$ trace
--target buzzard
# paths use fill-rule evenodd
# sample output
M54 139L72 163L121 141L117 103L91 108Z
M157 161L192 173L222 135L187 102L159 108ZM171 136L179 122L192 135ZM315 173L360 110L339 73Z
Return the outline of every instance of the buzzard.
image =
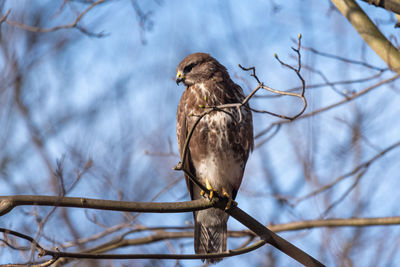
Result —
M250 152L253 148L253 136L252 113L247 104L237 108L215 109L203 117L195 128L189 143L186 158L182 160L186 169L211 191L209 198L212 198L212 191L217 192L222 195L235 200L242 179L246 163ZM225 104L242 102L245 97L240 86L232 81L225 67L209 54L203 53L194 53L183 59L177 68L176 82L185 84L186 88L181 97L177 112L177 137L181 158L183 154L184 144L189 132L199 115L213 107ZM213 208L194 212L194 246L196 254L224 252L227 246L227 222L229 215L219 208ZM201 198L205 193L186 177L187 186L192 200ZM207 263L215 263L222 259L208 259Z

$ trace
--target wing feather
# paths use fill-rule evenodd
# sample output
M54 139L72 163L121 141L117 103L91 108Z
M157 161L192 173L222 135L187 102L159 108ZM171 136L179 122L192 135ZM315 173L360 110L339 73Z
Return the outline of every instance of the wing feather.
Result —
M182 156L185 142L189 131L188 127L187 114L188 114L186 109L187 107L187 96L186 91L182 95L178 106L177 113L177 136L179 151L180 156ZM194 166L192 162L190 150L189 147L185 159L182 159L185 167L194 175L196 174ZM189 177L185 174L185 179L186 183L191 199L194 200L194 191L193 193L194 186Z

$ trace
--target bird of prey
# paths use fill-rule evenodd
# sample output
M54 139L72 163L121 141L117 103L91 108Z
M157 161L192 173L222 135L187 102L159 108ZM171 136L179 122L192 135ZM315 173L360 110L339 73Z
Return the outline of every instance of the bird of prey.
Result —
M220 109L216 108L202 118L194 130L188 146L186 157L182 160L186 169L211 191L209 198L215 192L231 199L235 199L241 182L249 154L253 147L253 127L251 111L247 103L239 108L234 107ZM189 132L199 115L213 107L233 103L241 103L245 98L241 87L232 81L225 67L209 54L203 53L194 53L183 59L177 68L176 81L178 85L182 81L186 86L180 100L177 112L177 137L180 154L182 158L185 141ZM194 212L194 246L196 254L211 253L217 253L226 251L227 243L227 222L229 215L225 212L217 208L208 209ZM192 200L203 198L204 192L186 177L187 186ZM222 259L208 259L206 263L215 263Z

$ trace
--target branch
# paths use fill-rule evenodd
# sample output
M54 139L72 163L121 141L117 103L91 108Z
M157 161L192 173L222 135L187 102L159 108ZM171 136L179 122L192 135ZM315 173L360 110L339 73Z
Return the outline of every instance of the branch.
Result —
M218 199L213 199L213 201L209 201L202 199L184 202L153 202L138 202L118 201L73 197L44 196L36 195L16 195L14 196L0 196L0 217L11 211L14 207L26 205L37 206L45 206L66 207L83 208L118 211L135 212L168 213L174 213L201 210L220 205L224 205L223 201L219 201Z
M242 210L236 206L226 211L226 212L258 235L264 242L268 243L289 256L305 266L324 266L324 265L303 251L284 239L279 236L270 230L250 216Z
M368 17L354 0L330 0L337 8L349 21L358 32L364 40L387 65L393 70L398 73L400 73L400 53L393 45L380 31L374 23Z
M301 34L299 34L298 39L298 43L297 48L291 47L293 51L295 51L297 55L298 63L296 68L280 60L276 53L274 55L275 57L281 65L290 69L293 70L301 81L302 84L301 89L302 90L300 94L286 91L282 91L274 89L263 84L259 79L256 74L255 67L251 67L247 68L244 67L239 64L240 68L245 71L251 71L250 76L254 77L257 82L258 82L258 86L247 96L244 102L247 103L251 97L253 97L258 90L262 88L269 91L279 95L284 95L293 96L301 99L303 103L303 106L300 112L295 115L291 117L290 116L280 115L269 111L252 109L251 110L258 113L265 113L284 119L291 121L295 120L297 118L303 114L307 106L307 102L305 96L304 97L306 85L304 80L300 73L302 64L301 63L301 56L300 52L301 44Z
M187 259L218 258L242 254L257 248L267 243L269 243L294 259L308 266L324 266L316 260L287 241L278 236L253 218L237 207L233 207L225 211L262 238L262 241L258 242L247 248L222 253L190 255L150 254L128 254L124 255L120 254L76 253L70 253L46 250L39 245L34 239L22 234L16 235L33 243L39 251L41 256L49 255L57 258L61 257L111 259L155 258L174 259ZM160 213L173 212L185 212L204 209L212 207L216 207L224 210L226 206L226 201L220 201L214 197L211 201L203 199L193 201L176 203L155 203L133 202L102 200L84 198L68 197L40 196L31 196L4 196L0 197L0 215L4 215L15 207L22 205L57 206L68 207L121 211L152 212ZM2 232L7 231L10 234L14 233L2 228Z
M150 259L154 258L161 259L188 259L211 258L229 257L246 253L256 249L267 243L269 243L298 261L307 266L323 266L317 261L299 249L280 237L235 206L226 212L243 224L263 239L248 247L229 251L223 253L187 255L169 254L99 254L107 248L108 250L117 248L117 243L112 244L110 243L105 247L101 248L100 246L91 250L97 253L71 253L47 250L43 247L31 237L8 229L0 228L0 232L4 232L7 235L13 235L24 239L32 243L41 256L49 255L53 257L52 260L60 258L79 258L102 259L130 259L143 258ZM273 231L290 231L320 227L361 226L388 225L400 224L400 217L385 217L381 218L359 218L318 220L305 221L269 226ZM177 233L168 233L160 236L154 235L149 237L130 240L126 240L118 243L118 247L157 241L163 238L177 238ZM192 233L185 232L180 234L180 237L187 237L192 236ZM232 234L237 236L241 233L232 232ZM251 232L244 232L251 236Z
M325 227L366 227L373 226L396 225L400 225L400 216L394 217L355 218L341 219L330 218L332 219L311 220L292 222L284 224L270 225L269 228L275 232L289 231L293 231ZM142 238L111 241L99 247L87 250L86 252L94 252L98 253L122 247L150 243L165 239L184 238L188 238L193 237L193 232L186 232L162 232ZM0 228L0 231L8 235L13 235L27 240L33 244L37 244L39 249L43 249L34 239L26 235L8 229ZM242 237L246 236L253 237L253 232L246 230L240 231L229 231L228 233L230 237ZM139 230L147 230L151 231L158 230L179 229L184 230L190 227L153 227ZM247 247L246 250L255 249L264 241L259 241L251 247ZM232 250L231 253L237 253L238 250ZM58 258L54 258L49 261L53 262ZM86 254L79 253L81 256ZM33 266L40 266L38 265L30 265ZM0 265L1 266L8 266L6 265ZM60 259L58 259L57 264Z
M363 90L353 94L342 100L335 103L319 109L312 111L301 116L296 119L298 120L310 117L324 112L339 106L343 104L351 101L359 97L368 93L374 89L378 88L383 85L391 82L395 81L400 78L400 74L397 74L389 78L378 82L368 87ZM284 124L290 122L288 121L280 120L282 121L277 121L273 123L267 128L255 135L255 139L259 138L270 131L270 130L274 128L275 126ZM260 146L258 143L256 146L256 148ZM261 143L264 144L263 140Z
M331 109L353 100L361 96L366 94L374 89L375 89L383 85L394 81L400 78L400 74L397 74L387 79L377 82L377 83L370 86L359 92L355 93L350 96L347 97L347 98L335 103L317 110L307 113L300 117L298 118L301 119L309 117L310 117L314 115Z
M86 34L90 36L98 37L102 37L105 35L102 33L91 33L87 31L87 30L80 26L78 24L87 13L96 6L105 2L107 0L99 0L95 2L94 2L87 8L77 16L75 20L72 23L64 25L61 25L49 28L42 28L23 24L15 21L9 20L5 20L6 23L15 27L17 27L27 31L35 32L40 33L45 33L57 31L61 29L66 29L75 28ZM7 14L4 17L8 16L9 12L8 10Z
M8 10L4 16L0 19L0 27L1 25L1 24L5 22L7 19L11 11L12 10Z
M147 244L168 239L193 238L193 226L178 227L168 226L166 227L146 227L135 229L121 235L106 243L94 248L89 249L84 252L94 252L99 253L122 247ZM315 220L310 220L298 221L281 224L268 225L267 227L274 232L281 232L294 231L317 228L328 227L342 227L346 226L357 227L380 226L389 225L400 225L400 216L395 216L393 217L356 218L339 219L335 218ZM238 230L236 231L228 231L228 236L234 238L251 237L251 238L256 236L251 230ZM143 237L124 239L128 234L147 231L155 232ZM75 244L66 243L62 245L63 248L70 247ZM180 232L176 232L175 230L181 230ZM83 243L88 240L83 241L78 243ZM96 237L100 235L97 233Z
M387 225L400 225L400 216L394 216L394 217L356 218L340 219L330 218L332 219L310 220L302 221L276 225L273 225L268 228L276 232L287 231L294 231L308 229L324 227L345 227L343 226L355 227L382 226Z
M375 66L363 61L355 60L340 56L337 55L324 52L322 52L316 49L315 48L302 46L303 50L307 50L314 54L324 57L333 59L347 63L357 65L362 66L369 69L381 72L388 70L387 68L383 68Z
M398 0L361 0L363 1L368 3L368 4L383 8L387 10L395 13L400 15L400 1Z
M400 141L398 141L385 149L367 161L361 164L349 172L336 178L335 180L328 184L300 198L296 201L296 204L306 199L316 195L327 190L331 188L341 181L358 173L363 174L368 169L370 165L390 151L400 146Z
M226 211L226 212L243 224L256 234L261 237L261 240L247 247L221 253L199 254L190 254L186 255L174 254L111 254L89 253L73 253L48 250L44 248L32 238L26 235L17 232L2 228L0 228L0 232L17 236L27 240L33 244L35 249L39 251L39 256L51 256L54 258L74 258L97 259L165 259L195 259L214 258L229 257L246 253L256 249L268 243L275 247L299 262L306 266L325 266L292 244L277 235L250 216L239 208L237 207L233 207ZM223 205L217 206L214 202L214 207L225 209ZM71 201L80 198L63 198L66 199L71 199ZM161 204L159 203L140 203L143 204ZM206 202L211 203L210 201L202 200L200 202ZM97 207L97 209L103 209L105 208ZM106 203L111 201L102 201ZM76 208L80 206L72 206Z
M56 249L56 251L48 250L44 248L37 242L31 237L21 233L14 231L8 229L0 228L0 232L6 233L4 234L9 235L13 235L24 239L32 243L39 252L38 257L51 256L55 259L64 258L94 259L196 259L228 257L244 254L254 250L264 245L266 243L261 240L247 247L228 251L220 253L198 254L183 254L185 255L177 254L111 254L89 253L81 253L65 252L61 252Z

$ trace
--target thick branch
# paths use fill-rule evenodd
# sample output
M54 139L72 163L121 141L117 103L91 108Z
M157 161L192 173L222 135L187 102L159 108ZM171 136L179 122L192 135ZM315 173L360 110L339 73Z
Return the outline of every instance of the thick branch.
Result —
M294 245L279 236L270 230L250 216L238 207L233 207L226 212L240 222L255 233L262 238L265 242L270 244L281 251L305 266L324 266L324 265Z
M184 202L170 202L166 203L160 202L139 202L117 201L96 199L73 197L43 196L35 195L18 195L14 196L0 196L0 216L1 216L11 211L15 206L30 205L45 206L66 207L85 208L116 211L137 212L168 213L185 212L206 209L217 205L218 203L202 199Z
M330 0L338 9L349 21L358 32L365 41L375 52L383 60L384 60L389 67L390 68L400 74L400 53L384 35L380 31L377 27L363 11L359 6L354 0Z

